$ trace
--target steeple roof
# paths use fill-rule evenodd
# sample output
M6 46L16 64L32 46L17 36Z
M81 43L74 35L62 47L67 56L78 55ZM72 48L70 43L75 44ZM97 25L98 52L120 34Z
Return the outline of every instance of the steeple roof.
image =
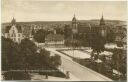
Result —
M100 20L100 25L105 25L105 21L104 20L103 15L102 13L102 18Z
M76 21L76 18L74 13L74 16L72 20L72 21Z
M16 24L16 21L14 17L13 18L11 22L12 25Z

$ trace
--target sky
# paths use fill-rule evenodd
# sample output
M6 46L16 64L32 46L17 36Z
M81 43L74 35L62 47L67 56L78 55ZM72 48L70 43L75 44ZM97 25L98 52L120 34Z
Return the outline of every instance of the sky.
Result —
M14 16L17 22L21 22L38 21L71 21L75 13L76 18L79 20L85 20L96 19L100 19L103 12L103 15L105 19L116 20L126 20L126 10L127 6L126 2L122 1L50 1L32 0L2 0L2 22L10 22Z

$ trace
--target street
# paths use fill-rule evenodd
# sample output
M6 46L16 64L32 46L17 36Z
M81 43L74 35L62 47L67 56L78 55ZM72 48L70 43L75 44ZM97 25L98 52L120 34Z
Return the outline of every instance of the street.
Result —
M55 50L57 49L53 48L55 49L51 48L46 48L46 50L50 51L57 54L61 56L62 62L62 66L61 67L65 70L70 71L71 75L72 74L79 79L83 81L112 81L112 80L96 72L81 65L73 61L72 60L71 58Z

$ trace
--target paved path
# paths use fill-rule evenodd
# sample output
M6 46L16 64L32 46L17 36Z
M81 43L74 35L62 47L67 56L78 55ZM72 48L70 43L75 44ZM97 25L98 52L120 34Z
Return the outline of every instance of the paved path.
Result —
M61 56L62 62L62 66L65 70L70 71L70 73L74 75L76 77L82 81L112 81L112 80L96 72L81 65L73 61L72 60L71 58L59 52L52 48L48 48L46 49L57 54Z

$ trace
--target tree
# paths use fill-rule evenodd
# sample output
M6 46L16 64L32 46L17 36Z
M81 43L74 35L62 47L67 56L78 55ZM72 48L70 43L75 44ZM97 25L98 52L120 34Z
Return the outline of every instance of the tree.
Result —
M41 29L37 31L34 35L35 42L36 41L39 43L44 43L45 41L46 34L47 34L45 30Z
M90 45L93 50L93 52L96 52L98 54L94 56L97 57L94 59L98 59L99 53L102 53L100 52L104 51L105 47L104 48L105 40L102 36L101 36L98 34L92 34L91 38L92 36Z
M114 42L115 39L114 34L114 33L111 29L110 32L107 34L106 39L108 43L110 43Z
M40 65L46 69L51 66L50 56L50 52L44 49L41 49L39 55L39 61Z
M9 71L7 72L5 72L4 75L4 79L7 80L31 80L31 78L30 74L27 73L29 72L24 72L16 71L18 72Z
M72 29L68 26L70 25L65 25L64 30L64 36L65 40L70 37L71 37L72 33Z
M38 54L38 59L39 61L38 62L40 66L41 67L45 69L56 68L60 65L61 65L61 61L62 63L61 58L59 55L55 54L55 56L50 56L50 52L44 49L41 49L39 55Z
M117 49L115 48L113 52L112 59L114 68L121 72L122 72L123 76L124 75L126 74L126 66L125 68L126 62L126 56L124 55L127 55L123 53L125 52L121 49Z
M127 67L127 60L125 59L128 57L125 57L124 59L123 57L121 64L120 63L120 68L119 69L122 74L122 77L124 78L121 78L126 80Z
M60 34L63 35L64 33L62 29L62 28L57 27L56 29L55 27L56 33L56 34Z
M116 42L118 47L123 47L123 42L121 41L117 42Z
M28 39L26 38L22 40L20 44L20 51L22 62L22 64L25 68L24 69L30 68L28 67L31 66L29 67L33 66L34 61L37 50L37 48L35 44L31 41Z
M51 59L53 66L57 67L61 65L62 61L61 62L61 57L59 55L55 54L55 56L52 56Z
M21 51L25 54L31 55L37 51L37 48L35 44L30 40L26 38L22 40L20 44Z
M11 52L10 49L11 49L11 45L12 41L9 39L7 39L3 37L1 37L1 42L2 46L0 47L2 47L2 51L1 56L2 54L1 58L2 56L2 70L7 70L7 67L9 63L8 57L10 52Z
M105 40L102 36L97 33L98 34L92 34L91 37L91 41L90 45L93 50L92 52L91 59L95 61L95 60L99 59L99 52L100 54L103 50L104 52L105 46L104 48ZM100 66L96 63L98 70L100 73L101 66L99 67ZM94 54L95 53L97 54Z
M2 37L2 70L18 69L19 67L18 66L20 62L20 56L19 51L20 53L19 45L11 40L11 39L6 38Z

